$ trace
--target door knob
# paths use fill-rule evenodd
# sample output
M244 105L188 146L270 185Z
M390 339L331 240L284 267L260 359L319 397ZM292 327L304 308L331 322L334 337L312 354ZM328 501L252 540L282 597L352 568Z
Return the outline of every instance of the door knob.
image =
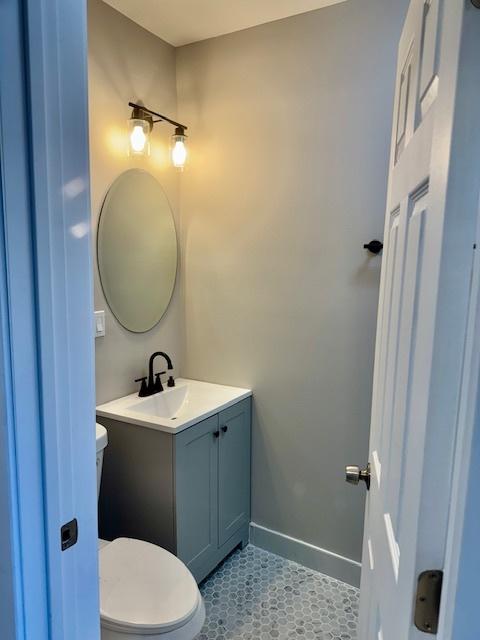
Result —
M349 465L345 467L346 475L346 482L356 485L358 485L361 480L365 482L368 491L370 487L370 463L368 463L366 468L362 470L360 467L353 465Z

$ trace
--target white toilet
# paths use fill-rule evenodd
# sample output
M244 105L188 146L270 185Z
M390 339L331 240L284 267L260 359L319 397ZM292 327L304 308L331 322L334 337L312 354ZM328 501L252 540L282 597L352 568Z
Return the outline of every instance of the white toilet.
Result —
M193 640L202 629L205 619L205 607L195 580L186 566L172 554L159 546L135 539L119 538L111 542L101 542L99 552L101 640L177 640ZM102 470L103 452L108 442L106 429L97 423L96 428L97 450L97 490L99 493Z

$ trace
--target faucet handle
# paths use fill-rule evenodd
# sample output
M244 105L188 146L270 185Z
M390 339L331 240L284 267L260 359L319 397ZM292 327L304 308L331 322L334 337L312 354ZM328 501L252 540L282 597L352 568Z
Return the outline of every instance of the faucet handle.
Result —
M175 387L175 381L172 375L169 375L169 376L168 380L167 385L170 389L170 387Z
M140 390L138 394L139 397L144 397L149 395L147 385L147 377L141 377L143 378L136 379L135 382L141 382L141 385Z

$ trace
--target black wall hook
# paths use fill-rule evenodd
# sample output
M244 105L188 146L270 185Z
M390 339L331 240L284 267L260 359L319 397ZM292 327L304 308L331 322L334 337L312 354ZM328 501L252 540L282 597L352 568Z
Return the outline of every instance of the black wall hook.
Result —
M381 241L377 240L373 240L368 243L369 244L365 244L364 243L363 248L367 250L373 254L377 254L381 252L383 248L383 244Z

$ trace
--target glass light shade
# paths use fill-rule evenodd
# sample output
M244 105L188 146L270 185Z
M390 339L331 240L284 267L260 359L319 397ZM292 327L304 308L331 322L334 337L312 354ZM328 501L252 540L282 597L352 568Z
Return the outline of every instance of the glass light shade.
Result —
M171 157L173 166L180 169L183 169L185 165L187 157L187 150L185 142L187 137L183 134L175 133L172 137Z
M128 121L129 139L129 151L130 155L150 155L150 144L149 139L150 129L150 125L147 120L130 118Z

